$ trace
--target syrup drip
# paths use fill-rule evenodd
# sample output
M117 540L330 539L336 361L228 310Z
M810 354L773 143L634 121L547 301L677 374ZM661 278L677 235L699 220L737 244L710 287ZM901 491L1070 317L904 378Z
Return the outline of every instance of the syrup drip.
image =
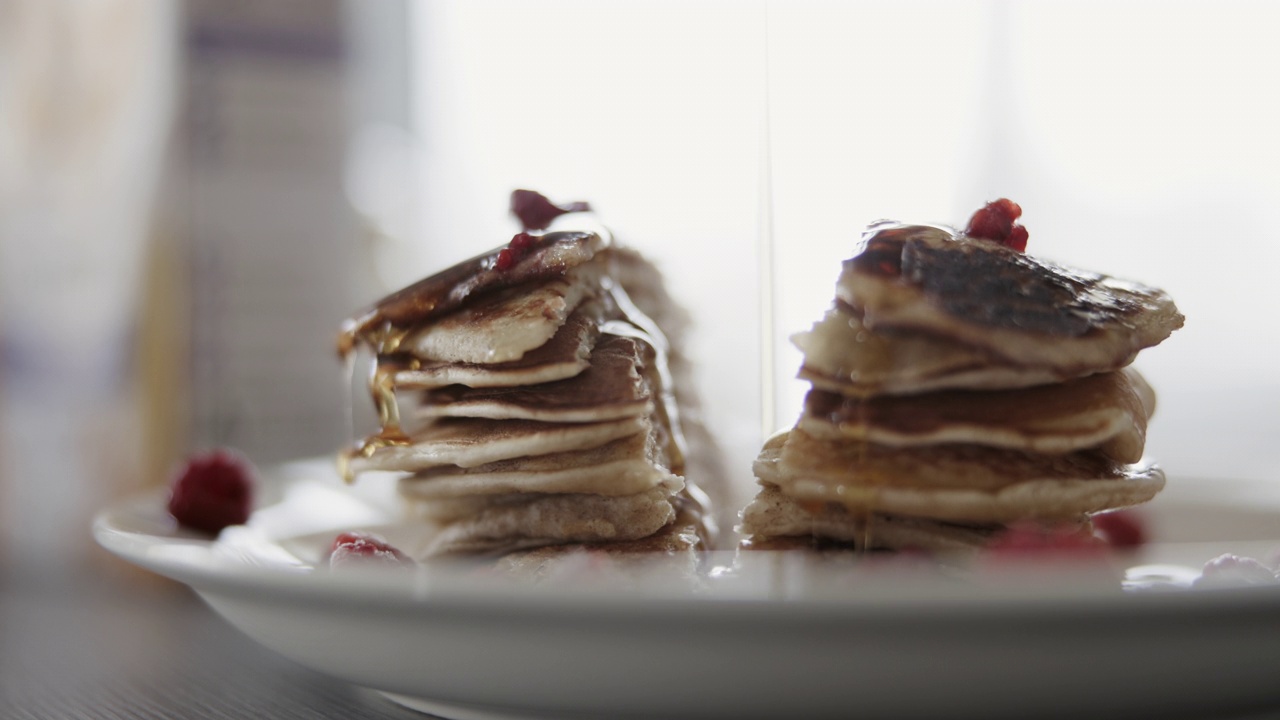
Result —
M682 431L678 409L673 391L674 383L669 370L669 342L653 320L636 307L622 287L606 276L602 281L602 286L611 297L627 322L607 321L601 328L602 332L622 336L635 338L647 343L653 348L656 356L654 365L660 381L658 410L669 431L667 448L671 472L683 476L686 462L687 444Z
M356 442L354 436L354 410L352 406L351 387L354 376L354 356L348 355L342 359L347 370L347 397L349 424L349 435L352 439L352 448L340 454L338 461L339 474L348 484L354 480L350 460L356 457L369 457L380 448L396 445L409 445L409 436L402 429L398 405L395 394L395 378L397 373L415 364L415 361L405 361L394 355L377 354L372 364L368 385L369 391L378 416L380 430L377 434ZM387 332L376 346L379 350L386 348L398 348L400 342L407 333L399 332Z

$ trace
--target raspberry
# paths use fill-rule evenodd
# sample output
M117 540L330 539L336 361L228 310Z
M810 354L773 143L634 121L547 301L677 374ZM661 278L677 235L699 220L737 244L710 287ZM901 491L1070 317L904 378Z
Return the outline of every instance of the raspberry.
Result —
M252 467L246 459L231 450L218 449L211 452L192 456L177 474L173 482L167 508L169 512L182 526L217 535L224 527L246 523L250 513L254 480Z
M528 256L536 244L536 238L524 231L513 236L507 247L499 252L495 261L495 268L500 271L506 271Z
M1092 517L1095 533L1113 547L1136 547L1145 544L1147 537L1145 524L1137 512L1130 510L1124 510L1097 514Z
M526 252L534 247L535 241L533 236L526 232L515 234L509 244L509 246L513 251L520 252Z
M1025 252L1029 236L1029 233L1026 228L1020 225L1014 225L1011 229L1009 237L1005 242L1006 246L1011 248L1020 252Z
M517 261L515 253L509 248L503 248L498 254L495 263L495 268L500 271L506 271L515 265Z
M524 229L544 229L550 225L553 220L561 215L572 212L583 212L591 210L589 204L584 202L576 202L563 205L555 205L545 196L534 191L519 189L512 192L510 203L511 212L519 219Z
M359 532L345 532L336 536L330 548L329 559L330 569L345 565L376 566L395 568L407 568L415 566L415 562L398 549L392 546L383 538L375 534Z
M999 555L1020 555L1046 553L1069 555L1094 555L1104 548L1102 541L1073 526L1046 526L1031 522L1012 524L988 545L988 550Z
M1021 216L1022 212L1020 205L1004 198L988 203L970 218L965 234L971 237L990 240L1020 252L1025 251L1029 234L1025 227L1015 224L1015 220Z

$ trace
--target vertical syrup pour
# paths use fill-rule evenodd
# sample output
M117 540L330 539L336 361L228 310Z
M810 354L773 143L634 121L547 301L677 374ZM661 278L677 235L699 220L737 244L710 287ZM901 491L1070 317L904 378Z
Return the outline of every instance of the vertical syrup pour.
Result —
M761 118L759 126L758 150L759 158L757 208L757 279L759 290L759 337L761 425L762 438L769 438L777 429L777 389L775 385L776 360L774 274L774 229L773 216L774 204L772 174L772 150L769 33L768 2L762 4L762 37Z
M355 375L355 357L353 353L349 353L340 357L342 366L341 373L343 386L342 393L344 415L344 437L343 442L348 445L356 443L355 427L354 392L353 388Z
M372 330L365 329L363 336L357 335L350 327L346 328L338 343L339 357L347 371L347 387L346 391L352 448L340 454L338 459L339 473L346 482L353 482L354 476L350 469L350 460L357 456L369 457L373 452L382 447L408 444L409 439L402 429L394 388L395 376L406 365L396 354L410 329L393 327L388 321ZM358 441L354 438L354 412L351 387L354 379L354 351L357 340L369 344L374 356L370 368L368 387L373 404L377 413L380 431L376 434Z

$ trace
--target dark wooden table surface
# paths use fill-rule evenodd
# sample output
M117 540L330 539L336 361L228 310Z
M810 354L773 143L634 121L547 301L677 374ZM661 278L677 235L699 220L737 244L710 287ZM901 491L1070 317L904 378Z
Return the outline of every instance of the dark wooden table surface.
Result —
M421 720L427 716L399 707L375 693L321 676L263 648L222 620L185 588L107 562L98 570L0 566L0 719L223 720L254 718L373 720Z

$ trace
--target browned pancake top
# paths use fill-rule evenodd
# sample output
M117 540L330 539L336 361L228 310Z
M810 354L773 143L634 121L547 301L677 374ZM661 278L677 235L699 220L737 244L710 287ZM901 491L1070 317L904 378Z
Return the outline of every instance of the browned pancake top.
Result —
M1130 293L1156 292L1136 284L1116 280L1105 275L1067 268L985 240L969 238L941 227L891 224L871 229L862 252L845 263L846 271L888 278L897 278L919 288L937 307L963 322L1063 337L1080 337L1100 326L1123 320L1143 310ZM1129 293L1117 293L1112 290L1121 286Z
M591 259L599 249L607 245L607 240L594 232L552 232L534 236L534 244L526 258L506 270L496 269L497 257L505 247L500 247L462 262L389 295L364 312L344 322L338 345L339 355L346 357L360 340L366 342L382 353L383 336L394 330L403 330L457 309L473 297L502 289L563 275L567 270Z

